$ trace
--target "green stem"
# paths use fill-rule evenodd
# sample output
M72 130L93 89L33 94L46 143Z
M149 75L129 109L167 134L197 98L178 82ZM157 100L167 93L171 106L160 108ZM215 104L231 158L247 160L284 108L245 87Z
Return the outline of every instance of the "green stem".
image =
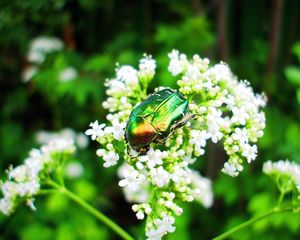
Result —
M57 177L57 179L60 185L63 186L64 186L63 170L62 166L59 166L56 173Z
M57 193L57 190L55 189L41 189L43 190L38 190L40 191L36 194L39 195L46 195L54 193Z
M222 234L212 239L213 240L222 240L227 238L236 232L253 224L263 219L275 214L291 211L294 209L290 208L281 208L283 209L277 208L275 208L257 217L251 219L237 226Z
M62 194L66 196L78 204L90 213L108 227L125 240L134 240L134 238L129 235L129 234L118 225L99 211L90 205L81 198L64 187L52 181L51 180L51 185L55 188Z
M284 191L280 190L280 195L278 201L277 207L281 207L280 206L283 200L285 193Z

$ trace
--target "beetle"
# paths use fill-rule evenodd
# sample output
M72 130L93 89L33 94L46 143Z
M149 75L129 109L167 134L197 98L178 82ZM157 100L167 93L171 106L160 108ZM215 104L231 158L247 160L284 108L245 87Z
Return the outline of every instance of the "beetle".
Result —
M165 87L165 89L155 92L149 96L132 110L127 123L125 131L125 139L128 145L142 155L147 153L152 142L162 144L171 134L174 130L182 126L190 119L194 117L194 115L189 113L188 108L188 100L184 98L180 92Z

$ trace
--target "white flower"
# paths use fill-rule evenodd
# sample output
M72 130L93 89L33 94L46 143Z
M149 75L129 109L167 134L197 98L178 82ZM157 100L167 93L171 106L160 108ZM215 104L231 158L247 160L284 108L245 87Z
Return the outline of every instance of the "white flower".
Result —
M45 61L46 57L44 52L40 51L31 51L27 54L27 58L29 62L38 63L36 64L41 64Z
M135 174L130 174L135 171L134 168L129 165L125 163L123 164L122 164L118 170L118 176L125 181L122 182L121 185L125 185L122 188L125 195L125 197L128 202L132 202L141 203L147 202L149 195L148 189L149 187L149 183L146 177L140 176L139 176L135 179L131 176ZM118 183L120 184L120 183L122 180ZM131 180L133 181L131 184Z
M229 110L232 110L236 103L235 101L235 97L233 95L229 94L224 98L224 102L227 106Z
M61 139L65 139L68 141L75 141L78 147L84 149L82 148L86 148L88 144L88 139L86 135L82 133L78 133L78 135L73 129L69 128L65 128L57 132L50 132L42 130L42 131L37 132L35 137L37 142L40 144L47 144L52 141L55 141Z
M153 221L155 226L155 228L152 228L146 231L147 240L160 240L165 234L174 232L176 228L172 225L176 222L175 221L174 217L168 215L164 215L162 219L156 219Z
M97 140L95 139L100 138L104 136L104 133L103 129L105 126L105 124L100 124L99 126L97 119L95 122L90 124L91 129L89 129L84 133L87 135L91 135L92 140Z
M171 178L173 182L178 183L183 183L187 185L191 183L191 171L190 169L186 167L186 163L182 163L184 164L176 164L178 165L174 166L173 171L170 175Z
M52 37L41 36L33 40L31 43L30 49L27 56L28 61L40 64L43 63L46 57L46 54L56 51L61 50L63 47L63 42L60 40L56 38Z
M252 162L256 158L257 154L257 146L255 145L252 146L248 144L246 144L243 146L242 155L247 158L248 163Z
M144 219L144 213L142 211L138 211L136 215L137 217L137 219L142 220Z
M212 186L211 181L207 178L203 177L196 171L192 171L192 186L196 187L192 190L192 194L195 199L202 203L204 207L208 208L212 206L213 201L213 197Z
M217 64L210 69L209 68L209 73L213 75L214 75L215 79L218 83L221 80L230 81L233 77L230 69L227 64L226 64L223 62L219 63L221 64Z
M133 67L126 65L117 69L116 73L117 77L117 79L122 81L127 85L131 87L135 87L138 83L137 69L136 71ZM115 85L117 85L117 82L115 82ZM125 88L125 85L124 86Z
M72 140L60 139L54 139L56 140L51 140L48 144L43 146L39 149L34 149L30 151L29 156L24 162L25 163L14 168L11 167L8 171L8 180L0 184L3 197L0 201L0 209L4 214L9 215L20 201L26 200L30 208L35 209L33 202L33 196L39 192L43 178L41 178L41 173L44 175L49 175L53 171L55 167L61 164L61 159L68 157L72 154L75 150L74 142Z
M63 82L67 82L73 80L77 77L78 73L77 75L77 70L75 68L71 67L68 67L64 69L59 73L59 81Z
M255 99L254 104L258 106L265 107L267 102L267 98L265 94L264 93L262 94L257 94L255 95Z
M88 148L87 147L89 143L87 136L82 133L78 133L80 134L77 134L76 139L75 141L78 147L82 149Z
M172 52L168 54L169 58L170 58L170 62L168 67L168 71L174 76L176 76L183 72L183 71L187 66L188 63L185 55L183 54L180 55L178 50L173 50Z
M12 200L8 198L1 198L0 201L0 210L3 214L8 215L10 215L12 213L14 206L14 204Z
M246 129L244 128L236 128L234 133L232 135L232 139L239 142L240 146L244 146L244 144L248 143L248 133Z
M128 82L130 80L130 85L127 86L124 82L117 79L111 79L106 82L106 86L108 87L107 92L106 90L107 95L122 97L120 96L126 96L132 92L128 90L131 87L133 87L137 85L137 81L136 83L135 80L131 80L128 78Z
M118 160L119 160L119 156L116 152L112 151L109 151L102 155L104 162L103 166L107 168L112 166L116 165Z
M33 198L29 198L26 202L27 206L32 210L35 211L36 209L35 205L34 204L34 199Z
M126 122L121 122L120 124L119 120L115 119L112 122L113 134L114 138L119 141L124 137L125 131Z
M49 156L54 152L68 152L72 153L74 152L76 148L75 149L74 141L71 139L66 139L63 138L59 139L55 139L51 141L46 145L42 146L41 149L42 152L46 158Z
M211 138L211 139L213 143L217 143L223 136L223 133L222 133L220 128L223 123L222 114L222 112L221 111L216 109L216 108L211 107L208 109L209 113L206 117L207 125L208 125L207 134L207 138Z
M5 198L7 199L14 198L14 197L16 194L17 185L18 187L17 183L11 181L7 181L2 183L1 184L1 190L4 197Z
M8 176L9 180L15 179L14 180L17 182L21 182L25 181L28 177L28 166L24 165L20 165L20 166L13 168L10 170L9 169Z
M44 162L45 157L42 152L38 149L32 149L29 153L29 158L25 159L25 161L24 162L27 167L27 173L30 178L33 178L38 175L38 173L42 170L45 160Z
M186 80L193 82L191 81L197 81L201 75L201 74L196 66L190 65L188 65L187 70L185 74ZM202 87L205 87L203 83L202 85L195 85L195 87L197 90L201 90ZM207 84L206 87L208 87ZM211 87L211 84L210 85Z
M154 150L153 148L149 148L151 149L146 153L148 154L139 157L139 161L142 162L146 163L150 170L151 169L155 167L155 166L160 165L164 162L163 161L162 159L166 157L167 153L165 152L163 152L158 149Z
M67 177L72 178L76 178L80 177L84 173L84 169L82 164L78 162L71 162L67 164L65 168L65 172Z
M206 146L206 141L208 138L209 137L206 131L204 130L191 130L191 139L190 137L189 143L194 145L195 147L195 152L196 156L199 156L204 154L205 152L203 148L204 147Z
M21 197L28 196L32 196L36 194L40 188L40 184L38 178L34 179L30 179L30 181L27 181L23 183L19 183L17 186L17 194L21 196Z
M141 59L139 65L139 76L142 78L152 78L154 76L156 67L156 63L154 59L153 60L151 55L148 56L146 55L143 56L145 57Z
M232 111L233 115L231 119L232 122L235 123L237 123L235 122L242 124L240 125L244 125L246 124L246 120L249 118L249 114L247 112L246 108L243 106L239 107L240 108L236 107L232 107Z
M30 66L26 68L22 73L22 80L23 82L27 82L31 80L34 76L35 75L38 73L38 68L35 66Z
M120 181L119 182L119 186L123 187L127 186L131 191L136 191L139 187L140 184L144 181L145 177L142 173L141 175L137 170L134 170L134 168L130 166L122 173L122 174L124 178Z
M230 176L234 177L238 175L238 172L235 166L227 162L224 165L223 170L222 168L222 172L223 172L229 175Z
M157 167L159 168L152 168L150 171L151 180L153 184L159 186L157 187L162 187L168 184L169 180L170 180L170 176L169 172L168 172L161 166Z
M179 52L177 50L173 50L172 52L168 54L168 55L170 59L170 63L168 67L169 72L171 72L173 76L175 76L181 73L183 70L178 59L179 57L178 58Z
M297 190L300 191L300 165L296 163L292 162L288 160L281 160L277 162L274 162L268 161L264 163L263 168L263 172L269 175L275 175L275 179L278 179L278 176L286 176L290 177L290 178L295 186L296 186Z
M149 215L152 211L152 209L148 203L143 203L141 204L135 204L132 206L132 210L135 212L136 212L137 219L141 220L144 219L146 213L146 215Z

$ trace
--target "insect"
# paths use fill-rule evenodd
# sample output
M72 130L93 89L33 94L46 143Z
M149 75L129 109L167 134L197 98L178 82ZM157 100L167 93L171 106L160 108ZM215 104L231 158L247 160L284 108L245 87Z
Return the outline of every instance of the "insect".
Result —
M127 123L125 131L125 140L130 147L142 155L147 153L150 147L150 142L162 144L170 135L174 130L182 126L190 119L194 117L194 115L188 112L188 100L184 98L180 92L167 88L153 93L132 110Z

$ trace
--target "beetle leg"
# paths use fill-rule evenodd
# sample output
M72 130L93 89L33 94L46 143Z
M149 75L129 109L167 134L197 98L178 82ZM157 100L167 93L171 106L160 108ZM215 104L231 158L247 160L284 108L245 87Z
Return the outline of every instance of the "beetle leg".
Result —
M163 144L164 141L162 141L164 140L159 137L163 134L159 131L157 131L157 136L153 141L153 143L162 144Z
M141 156L146 154L149 151L150 147L149 145L142 147L138 149L135 149L131 148L127 143L127 153L131 159L136 159ZM137 154L133 155L131 154L135 152L135 153Z
M173 131L177 128L182 127L184 124L185 126L185 123L196 116L195 114L186 114L182 119L172 126L170 130Z
M127 148L126 152L127 150L127 155L129 155L131 159L132 158L134 157L131 155L130 148L128 144L125 145L127 145L126 150Z
M140 147L139 154L138 156L144 155L149 151L150 147L148 144L147 146L145 146L141 148Z
M157 138L152 142L159 144L163 144L165 141L169 136L167 136L167 137L163 139Z

